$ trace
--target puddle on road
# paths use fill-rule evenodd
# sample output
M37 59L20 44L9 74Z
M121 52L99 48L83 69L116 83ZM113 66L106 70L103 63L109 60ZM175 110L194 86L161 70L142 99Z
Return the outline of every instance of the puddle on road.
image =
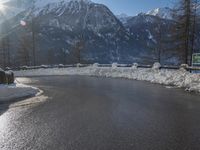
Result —
M171 86L165 86L165 88L170 89L175 89L177 87Z
M34 79L30 78L32 79L24 77L23 77L17 77L16 80L18 83L29 84L30 83L34 83L38 81L39 80Z

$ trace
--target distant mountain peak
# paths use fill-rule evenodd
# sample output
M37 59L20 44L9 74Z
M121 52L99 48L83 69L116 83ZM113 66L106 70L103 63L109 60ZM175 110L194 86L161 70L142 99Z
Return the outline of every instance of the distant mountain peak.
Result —
M122 13L118 15L115 16L124 24L128 22L127 21L132 17L127 15L128 14Z
M115 15L120 18L130 17L126 14L124 13L122 13L118 15Z
M172 9L168 7L165 7L161 8L157 8L147 12L146 15L150 15L160 17L160 18L172 20L173 18L173 9Z

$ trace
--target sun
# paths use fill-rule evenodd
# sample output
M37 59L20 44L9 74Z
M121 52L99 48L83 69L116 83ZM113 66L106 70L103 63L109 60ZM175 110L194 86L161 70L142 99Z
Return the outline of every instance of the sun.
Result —
M0 11L2 11L6 8L5 7L1 2L0 4Z

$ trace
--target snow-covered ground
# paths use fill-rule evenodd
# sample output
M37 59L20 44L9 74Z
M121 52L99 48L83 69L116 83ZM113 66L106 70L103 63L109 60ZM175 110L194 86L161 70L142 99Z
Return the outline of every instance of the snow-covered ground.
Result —
M184 88L189 91L195 91L200 92L200 74L192 74L187 71L183 69L177 70L157 69L160 67L159 64L154 65L154 66L155 67L146 69L142 68L137 68L137 64L133 65L134 66L129 68L123 67L118 68L116 64L111 65L113 66L111 67L98 67L98 64L94 64L93 66L81 68L62 68L46 69L28 70L20 71L16 71L14 75L22 77L27 76L25 77L31 76L62 75L83 75L92 76L103 77L124 78L138 80L147 81L160 84L174 86L182 88Z
M0 83L0 103L3 103L12 101L22 98L28 97L35 96L41 92L39 89L29 86L24 85L19 83L14 83L16 84L8 85L1 85Z

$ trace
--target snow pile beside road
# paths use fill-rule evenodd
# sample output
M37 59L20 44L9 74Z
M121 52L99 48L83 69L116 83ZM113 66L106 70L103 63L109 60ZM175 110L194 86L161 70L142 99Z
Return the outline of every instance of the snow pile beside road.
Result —
M33 76L54 75L85 75L90 76L107 77L120 78L124 78L138 80L147 81L160 84L174 86L182 88L184 88L189 91L196 91L200 92L200 75L198 74L192 74L183 69L177 70L158 69L161 67L157 64L155 64L154 67L150 68L137 68L137 64L136 64L132 67L129 68L125 67L120 67L120 68L115 64L112 65L112 67L100 67L99 68L97 64L94 65L89 67L79 68L64 68L44 69L32 70L16 71L15 74L17 76Z
M40 91L39 89L32 87L17 83L16 84L8 85L0 85L0 103L2 103L18 100L16 99L22 98L29 97L37 95Z

